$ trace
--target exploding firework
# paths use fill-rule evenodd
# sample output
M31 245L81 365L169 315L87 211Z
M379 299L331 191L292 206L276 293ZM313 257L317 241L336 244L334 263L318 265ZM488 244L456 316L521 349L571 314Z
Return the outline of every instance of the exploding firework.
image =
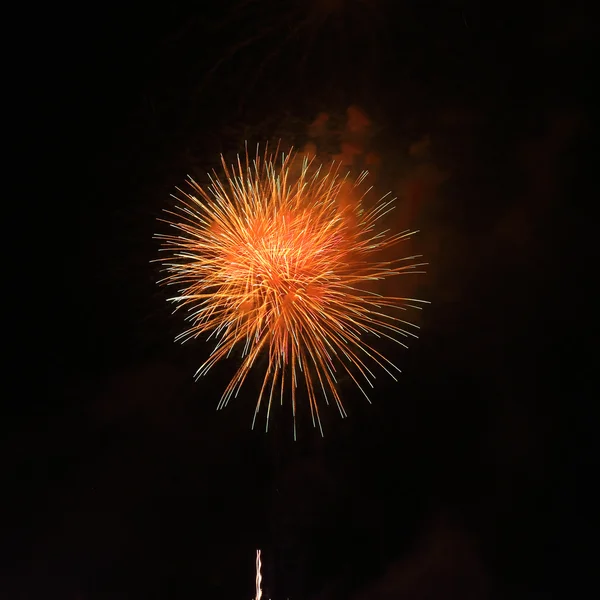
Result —
M185 341L205 334L217 344L195 375L200 377L239 348L242 362L221 397L219 408L224 407L239 391L261 355L269 358L254 412L253 427L262 404L266 403L267 430L273 401L291 397L295 438L297 404L302 388L309 403L313 424L322 430L318 398L335 402L342 416L346 415L337 384L342 375L350 378L366 397L375 377L372 367L376 365L393 377L398 368L371 344L374 338L386 338L404 346L404 339L415 336L416 326L401 318L399 312L419 307L421 300L379 294L375 286L381 280L408 273L421 273L417 255L384 261L381 253L407 239L415 232L406 231L392 235L378 228L382 218L393 209L394 200L389 194L367 207L367 190L360 195L366 172L353 181L342 175L336 162L326 167L290 152L279 159L266 153L251 160L246 149L245 159L230 168L222 157L224 178L214 172L206 189L189 178L190 193L178 189L177 205L165 221L177 231L173 235L158 235L168 256L161 259L167 274L161 282L179 288L170 301L187 310L188 328L175 339Z

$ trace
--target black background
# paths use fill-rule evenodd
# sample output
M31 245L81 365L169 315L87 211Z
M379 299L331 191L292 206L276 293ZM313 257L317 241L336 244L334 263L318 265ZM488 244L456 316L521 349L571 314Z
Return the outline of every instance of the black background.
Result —
M32 56L13 59L26 90L26 110L44 180L30 189L26 206L41 219L21 234L41 243L25 272L35 287L19 384L6 405L7 520L2 532L2 598L251 598L254 594L254 552L263 550L263 587L267 598L560 598L593 588L586 487L594 475L592 401L593 313L584 308L594 239L587 211L592 199L591 18L577 3L377 2L329 2L333 12L322 23L309 11L312 2L262 2L114 7L102 4L50 10L13 25ZM343 112L354 103L381 126L380 152L387 165L406 162L410 144L429 134L437 163L451 174L439 188L436 217L421 216L418 227L443 240L437 273L425 291L432 303L423 318L421 339L396 358L405 372L398 384L381 380L369 405L349 392L347 421L326 410L324 438L303 421L298 442L292 442L289 410L276 413L271 431L250 430L254 389L220 413L214 410L232 363L194 384L192 376L206 350L200 343L178 346L171 341L181 327L156 284L156 219L186 175L215 167L219 153L239 150L247 137L253 143L308 127L319 111ZM511 214L519 215L527 233L499 239L495 233ZM450 125L438 116L449 111L462 116Z

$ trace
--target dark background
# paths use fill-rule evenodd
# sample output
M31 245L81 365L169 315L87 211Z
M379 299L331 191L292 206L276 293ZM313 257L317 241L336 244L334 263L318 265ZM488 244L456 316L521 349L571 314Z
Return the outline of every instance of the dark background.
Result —
M593 541L586 491L597 473L591 441L593 311L586 309L594 235L587 210L592 203L591 18L576 2L278 2L267 0L181 7L171 3L125 8L102 4L50 10L17 24L33 56L16 69L26 84L28 124L35 124L35 153L45 163L27 206L39 217L39 250L29 264L36 306L27 318L33 325L16 394L9 394L5 420L6 497L10 501L2 534L2 598L252 598L255 549L263 549L263 588L267 598L533 599L570 597L582 589L593 595ZM343 421L331 410L325 412L325 438L301 421L299 441L292 442L288 407L276 414L271 431L249 430L257 381L224 412L214 410L233 365L227 364L196 384L191 378L207 349L200 343L180 346L172 342L182 323L166 306L155 266L157 217L187 173L202 173L217 165L218 154L276 137L298 140L320 111L342 114L356 104L379 126L378 152L389 171L418 169L408 149L426 135L431 139L428 165L448 173L427 206L420 206L414 226L427 232L423 250L436 265L422 293L433 302L422 320L422 335L409 351L393 356L405 373L398 384L381 380L369 406L350 390L346 394L349 418Z

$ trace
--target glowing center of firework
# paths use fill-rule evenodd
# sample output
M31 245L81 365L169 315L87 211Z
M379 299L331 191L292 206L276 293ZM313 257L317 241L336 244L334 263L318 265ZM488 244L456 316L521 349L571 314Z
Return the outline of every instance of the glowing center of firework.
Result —
M313 301L323 301L324 289L317 284L327 271L335 267L331 263L336 260L339 253L349 253L350 249L341 247L340 239L349 237L340 222L336 227L328 227L325 223L315 222L315 214L300 212L296 215L275 215L259 224L253 223L248 230L238 232L239 243L233 250L228 244L222 249L223 255L215 259L222 264L223 279L228 278L236 286L239 294L239 282L245 282L244 293L238 305L240 312L247 315L253 311L264 313L264 327L285 327L291 333L294 326L288 321L281 322L282 315L292 310L295 303L303 298L309 302L314 292ZM331 251L337 245L337 251ZM296 327L302 324L298 321Z

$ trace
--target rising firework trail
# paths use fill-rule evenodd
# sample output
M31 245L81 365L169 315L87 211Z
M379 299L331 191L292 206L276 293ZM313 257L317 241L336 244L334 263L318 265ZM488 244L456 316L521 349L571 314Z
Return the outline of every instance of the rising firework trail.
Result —
M256 591L255 600L261 600L262 596L261 581L262 583L261 566L261 550L257 550L256 561Z
M175 339L183 342L204 334L216 342L212 353L195 374L200 377L239 348L242 361L217 405L222 409L237 394L261 355L269 358L255 409L253 427L262 405L266 404L267 430L273 400L291 397L295 436L298 398L307 397L313 422L322 431L318 398L335 402L342 417L346 415L338 387L340 376L348 376L367 398L375 377L372 368L377 365L394 378L399 369L375 347L373 338L387 338L405 347L404 340L415 336L417 326L399 317L409 308L419 309L423 301L377 293L381 280L410 273L422 273L418 255L387 259L383 256L414 233L408 230L392 234L380 227L381 219L394 208L394 199L387 195L367 207L367 190L361 193L367 172L352 181L335 162L326 167L294 154L258 154L251 160L246 147L245 158L229 168L222 157L223 176L213 173L206 189L189 178L190 192L179 191L176 207L165 221L177 232L155 236L162 241L165 257L161 259L167 276L160 281L178 289L170 299L178 309L186 309L189 327Z

